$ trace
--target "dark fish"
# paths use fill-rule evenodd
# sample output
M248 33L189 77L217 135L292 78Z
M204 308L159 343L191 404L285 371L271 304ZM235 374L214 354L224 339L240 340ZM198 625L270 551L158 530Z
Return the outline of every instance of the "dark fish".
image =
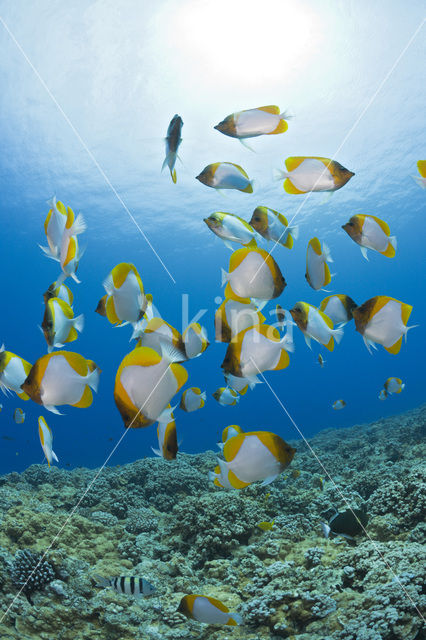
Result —
M342 512L335 511L333 515L329 518L328 523L323 522L321 523L323 532L326 538L330 537L330 535L344 537L350 541L354 541L355 536L363 534L368 521L368 516L364 509L349 509Z
M165 140L166 146L166 156L162 168L168 165L173 182L176 183L176 173L175 166L178 149L182 141L181 134L183 123L182 118L176 114L172 119L169 124Z

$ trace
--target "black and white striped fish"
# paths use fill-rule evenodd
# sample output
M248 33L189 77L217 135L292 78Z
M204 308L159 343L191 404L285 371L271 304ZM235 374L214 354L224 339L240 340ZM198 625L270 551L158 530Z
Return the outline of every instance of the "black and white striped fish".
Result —
M143 578L131 576L132 577L125 576L106 578L94 573L93 577L97 582L96 586L101 587L110 587L117 592L135 596L137 598L151 595L157 589Z

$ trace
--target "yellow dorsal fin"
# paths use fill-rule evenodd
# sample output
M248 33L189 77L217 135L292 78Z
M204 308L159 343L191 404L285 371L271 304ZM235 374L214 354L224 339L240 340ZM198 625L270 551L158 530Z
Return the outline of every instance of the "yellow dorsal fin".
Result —
M380 227L387 236L391 235L390 234L390 229L387 223L381 219L375 216L371 215L367 217L369 217L373 219Z
M140 347L135 349L126 355L122 362L123 367L128 366L152 366L157 364L161 362L162 358L154 349L147 347Z
M293 171L301 165L301 164L306 158L302 156L297 156L295 157L288 157L285 161L285 165L287 169L289 172Z
M330 329L333 329L333 323L329 316L324 313L321 309L317 309L318 312L327 325Z
M81 408L85 408L89 407L92 403L93 399L92 391L88 385L86 385L84 389L83 393L79 401L73 405L74 407Z
M245 177L249 180L249 177L245 170L239 165L235 163L231 163L231 162L227 164L230 164L237 168L242 174Z
M227 613L229 612L229 609L219 600L215 598L209 596L205 596L209 601L210 603L221 611Z
M165 325L170 326L163 319L158 317L155 317L148 321L148 322L145 329L145 333L152 333L158 331L161 327Z
M301 194L306 193L306 191L302 191L296 188L293 184L289 178L286 178L284 182L283 187L286 192L290 194Z
M268 339L272 341L280 341L281 337L279 332L276 327L274 327L270 325L265 324L261 324L258 326L252 328L254 328L262 335Z
M272 213L275 214L279 221L286 227L288 226L288 222L286 218L283 214L271 209Z
M57 356L61 355L64 356L70 366L81 376L85 377L88 372L88 368L86 360L84 357L77 353L64 351L59 351L53 356Z
M116 324L120 323L120 319L118 317L116 313L115 307L114 300L113 296L108 296L106 303L106 314L108 319L111 324Z
M231 273L237 269L238 267L254 248L248 248L244 247L233 252L230 258L229 267L229 273Z
M402 342L402 335L397 341L395 344L390 347L385 347L386 350L391 354L398 354L401 348Z
M68 319L72 319L74 316L73 312L69 304L67 303L63 300L59 298L53 298L54 302L60 307L63 313Z
M267 135L280 134L286 132L288 128L288 124L286 120L282 119L281 118L276 128Z
M321 255L322 253L321 245L319 240L316 236L309 241L308 246L311 246L314 251L317 255Z
M274 105L269 105L267 106L263 106L258 108L258 110L262 111L276 115L279 115L280 113L280 109L278 106Z
M176 379L177 385L177 392L187 381L188 377L188 373L186 369L181 365L176 363L170 364L170 368L174 375Z
M111 273L113 279L114 287L119 289L123 284L131 270L137 276L137 272L133 264L129 263L120 263L114 267Z

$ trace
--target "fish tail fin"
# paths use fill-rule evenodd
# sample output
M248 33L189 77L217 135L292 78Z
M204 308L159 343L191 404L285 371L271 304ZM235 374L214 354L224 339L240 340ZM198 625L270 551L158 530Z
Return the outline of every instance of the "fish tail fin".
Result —
M227 623L228 625L235 626L241 625L243 621L242 616L236 613L232 613L231 615L230 613L229 619Z
M407 341L407 335L408 331L414 328L416 328L420 326L419 324L414 324L416 325L413 325L405 327L404 331L405 337L405 341Z
M299 225L295 225L291 227L288 228L289 232L293 238L293 240L297 240L299 238L299 234L300 230Z
M84 314L80 314L80 315L73 319L73 323L74 327L77 331L81 333L83 331L84 327Z
M229 273L224 270L225 269L221 268L221 286L224 286L229 280Z
M87 229L87 225L84 218L82 214L80 212L72 225L68 230L69 235L78 235L86 231Z
M112 273L111 273L104 279L103 284L103 286L108 296L113 295L115 288Z
M331 333L332 333L333 337L337 343L338 344L340 343L343 337L344 333L342 329L340 328L335 328L337 329L333 329Z
M325 242L323 242L322 249L323 254L326 261L327 262L333 262L333 259L332 259L330 250L328 246Z
M86 379L86 384L90 387L96 392L98 391L99 382L100 374L100 370L96 367L94 370L89 373Z
M412 176L413 178L421 188L426 189L426 179L422 177L418 176Z
M284 180L285 179L289 177L289 175L287 171L282 170L274 168L273 171L273 180L278 181Z
M284 111L284 112L279 115L281 116L279 116L281 120L288 120L294 118L294 115L290 114L288 111Z
M173 171L171 171L171 175L173 183L176 184L177 180L177 176L176 169L173 169Z
M397 248L397 237L395 236L390 236L389 239L389 241L391 245L394 249L395 251Z
M205 391L200 394L200 398L205 401L206 401L207 397L207 395Z
M110 580L95 573L93 573L92 576L95 581L96 579L96 586L101 587L109 587L110 585Z

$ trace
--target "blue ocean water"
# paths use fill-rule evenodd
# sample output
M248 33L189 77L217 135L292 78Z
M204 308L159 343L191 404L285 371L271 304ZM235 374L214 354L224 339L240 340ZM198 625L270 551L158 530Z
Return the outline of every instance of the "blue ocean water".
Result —
M312 435L324 428L359 424L419 406L425 399L425 380L421 354L425 354L424 237L425 193L411 177L417 173L416 161L425 157L424 122L424 29L417 32L424 13L421 2L359 3L271 2L266 8L236 1L235 9L225 14L225 3L186 2L74 2L70 8L59 2L0 2L0 78L0 135L1 287L0 342L32 363L47 351L39 326L43 317L42 294L59 274L59 264L45 258L37 245L45 243L43 225L52 193L85 217L89 228L80 241L87 246L78 271L81 284L66 281L75 295L74 312L86 314L85 332L69 348L95 361L102 370L99 390L90 409L63 408L64 416L56 416L12 395L0 399L0 472L19 470L43 461L37 430L37 416L44 415L54 434L54 447L62 466L102 466L124 431L113 397L114 377L121 359L131 349L129 327L116 329L93 311L104 292L101 282L118 262L134 263L163 318L182 331L199 311L212 343L204 355L186 365L189 375L187 386L198 386L209 394L205 408L192 414L175 411L181 451L196 452L214 448L225 425L238 423L245 430L272 430L286 439ZM264 383L242 398L237 407L219 407L211 394L224 383L220 367L227 345L214 343L214 312L222 292L220 269L228 267L230 252L202 221L216 210L229 211L248 220L257 205L273 207L300 226L300 236L291 252L279 246L273 253L288 283L283 295L266 307L266 317L278 302L287 309L300 299L317 306L326 294L311 290L304 278L307 241L315 234L330 246L335 274L329 290L350 295L358 304L381 293L414 305L409 324L416 324L397 357L380 348L370 355L352 323L346 325L344 338L333 354L321 349L326 362L322 370L317 363L318 344L309 351L299 330L295 329L296 350L286 371L265 373L274 392ZM291 155L316 155L334 158L357 174L328 200L320 192L309 197L287 195L271 175ZM252 140L255 154L212 128L229 113L266 104L277 104L294 115L285 134ZM368 213L386 220L399 242L394 260L369 251L368 263L340 226L356 213ZM253 195L230 191L223 195L194 180L204 166L219 160L241 164L256 182ZM148 455L157 443L155 427L128 431L108 464L121 464ZM166 170L161 172L167 126L175 112L184 119L176 186ZM388 376L398 376L407 384L403 392L380 403L378 394ZM14 424L13 411L20 405L27 415L24 424ZM332 411L332 401L343 397L348 405L343 411Z

